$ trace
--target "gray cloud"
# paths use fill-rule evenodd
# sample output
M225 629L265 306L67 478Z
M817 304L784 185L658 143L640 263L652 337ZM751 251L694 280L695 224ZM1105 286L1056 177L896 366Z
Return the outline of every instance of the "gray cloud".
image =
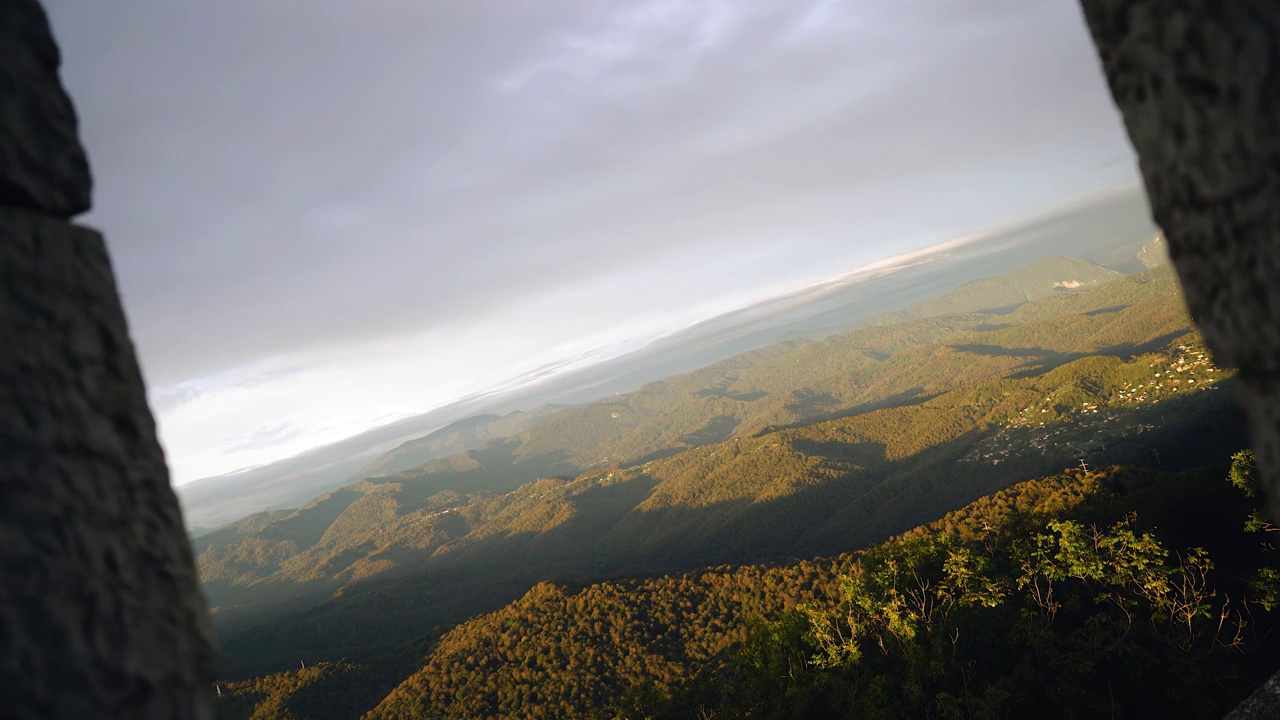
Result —
M787 243L785 263L773 256L732 276L686 273L688 285L664 290L709 297L792 273L896 253L901 236L971 230L1087 190L1128 168L1104 172L1103 164L1129 153L1073 4L1000 0L697 2L637 0L623 3L232 0L221 3L52 1L50 7L99 182L96 211L88 220L107 230L149 380L174 384L299 349L349 344L453 322L483 323L499 309L615 274L653 272L671 259ZM640 312L645 300L632 298L615 313Z
M222 450L227 453L243 452L250 450L255 450L276 445L283 441L298 437L302 432L301 428L287 423L258 428L249 435L227 443Z

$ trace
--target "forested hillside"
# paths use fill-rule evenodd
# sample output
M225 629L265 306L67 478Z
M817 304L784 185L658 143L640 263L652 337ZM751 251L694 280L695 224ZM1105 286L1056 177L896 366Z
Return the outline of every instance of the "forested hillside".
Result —
M1023 292L1009 277L982 293L970 285L948 298L817 341L782 343L594 405L551 413L517 434L394 476L370 478L319 498L298 511L256 516L202 539L201 570L224 631L224 681L215 689L225 718L1027 717L1203 717L1222 713L1274 668L1278 567L1264 540L1272 526L1250 506L1250 458L1239 454L1226 483L1228 459L1247 443L1228 374L1213 365L1191 325L1167 267L1087 286L1062 285L1034 300L972 312L949 312L968 298ZM1061 269L1036 267L1034 288Z
M483 459L510 469L510 457L488 457L508 442L451 459L454 471L371 479L319 498L295 514L245 521L214 536L200 556L205 586L221 620L228 678L271 671L308 660L374 656L405 639L501 606L541 580L618 576L838 553L881 540L1010 484L1079 463L1140 463L1176 468L1197 465L1240 446L1243 431L1233 405L1191 331L1167 269L1110 282L1090 292L1064 291L1001 314L948 315L862 329L741 359L739 367L708 370L719 386L685 390L658 438L645 439L645 447L663 447L682 418L731 417L735 428L726 438L700 438L692 448L650 451L633 461L489 492ZM440 490L442 477L479 491ZM538 423L547 423L576 411L563 411Z
M857 553L781 564L711 568L687 573L580 585L541 583L509 606L374 660L333 662L218 687L226 718L366 718L819 717L1218 717L1276 666L1276 557L1263 536L1270 529L1250 507L1250 456L1238 455L1231 475L1238 487L1224 481L1225 467L1172 473L1129 466L1069 471L997 492L931 523Z
M1085 290L1118 276L1114 271L1078 259L1050 258L995 278L976 281L923 305L870 321L864 334L841 334L817 343L802 340L772 345L698 370L647 385L641 390L542 418L525 431L467 452L399 472L397 476L442 491L509 490L528 480L555 475L575 475L594 466L623 463L746 434L772 423L788 423L816 419L883 397L880 388L871 387L847 397L849 388L823 389L857 367L873 373L876 362L907 346L935 341L983 324L1025 300L1064 293L1059 283L1077 284ZM474 444L479 429L502 438L539 410L496 420L481 418L461 422L396 449L367 466L371 475L404 467L413 457L434 456L445 447ZM967 318L952 317L913 324L895 331L874 331L873 325L901 325L906 320L937 317L945 313L971 313Z
M1052 257L1000 276L969 283L935 300L864 323L865 332L846 333L818 342L803 340L775 344L698 370L649 384L638 391L561 412L512 437L481 448L464 458L456 456L401 473L399 477L438 482L443 489L461 467L474 470L477 481L506 485L552 475L572 475L594 466L632 463L654 456L747 434L770 424L811 421L885 396L879 388L848 388L855 368L878 375L877 361L906 346L939 341L958 331L984 326L984 318L1000 315L1032 299L1090 289L1119 277L1118 273L1082 260ZM896 331L875 333L875 326L894 327Z
M423 437L403 443L392 450L380 456L360 470L359 476L373 476L388 475L418 466L435 459L467 451L488 441L514 435L549 415L564 408L554 405L544 405L528 411L515 411L502 416L489 414L476 416L452 423Z

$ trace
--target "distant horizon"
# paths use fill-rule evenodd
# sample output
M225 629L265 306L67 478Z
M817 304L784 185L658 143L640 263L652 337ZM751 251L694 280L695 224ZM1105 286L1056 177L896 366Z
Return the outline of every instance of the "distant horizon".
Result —
M961 10L940 0L888 5L855 0L751 1L628 0L616 3L370 4L323 0L302 4L232 0L214 5L159 5L141 0L102 4L49 0L48 9L96 183L94 210L82 219L105 231L160 435L177 484L272 462L576 356L611 352L767 296L1000 223L1136 178L1136 163L1077 6L978 0Z
M574 355L560 357L468 394L453 397L420 411L381 418L367 426L331 441L305 448L295 453L257 464L237 468L224 473L172 482L176 488L199 482L231 478L324 448L394 424L399 421L421 416L462 401L488 398L526 388L576 370L605 363L642 350L659 341L722 317L814 290L845 285L867 280L871 272L883 270L874 277L895 273L916 265L904 262L918 258L935 259L943 251L955 249L1046 219L1059 217L1090 202L1134 192L1136 200L1145 197L1143 189L1136 179L1074 197L1041 209L1037 212L1004 222L983 231L973 232L908 250L820 279L762 293L723 306L677 326L659 330L650 335L625 339L610 345L587 348ZM452 424L452 420L419 434L425 435ZM505 415L520 410L509 410L499 414Z

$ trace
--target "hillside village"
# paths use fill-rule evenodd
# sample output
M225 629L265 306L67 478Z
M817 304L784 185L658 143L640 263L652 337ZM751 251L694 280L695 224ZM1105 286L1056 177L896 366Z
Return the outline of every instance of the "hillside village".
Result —
M1047 454L1052 447L1074 448L1080 450L1084 461L1088 452L1105 450L1105 438L1129 438L1155 429L1155 424L1137 419L1134 412L1191 392L1217 390L1219 382L1232 376L1214 365L1206 349L1200 344L1183 344L1173 347L1168 354L1145 357L1128 363L1142 375L1113 389L1100 388L1096 400L1065 406L1056 394L1044 397L1019 410L1016 415L1000 425L1000 430L964 457L960 462L976 462L996 465L1013 458Z

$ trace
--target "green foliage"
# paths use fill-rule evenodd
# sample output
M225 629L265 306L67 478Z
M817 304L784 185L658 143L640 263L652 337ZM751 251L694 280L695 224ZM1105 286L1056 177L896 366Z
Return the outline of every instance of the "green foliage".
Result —
M1254 600L1266 610L1271 611L1280 605L1280 570L1272 567L1259 569L1251 585L1251 590L1254 595Z
M324 664L330 674L313 681L312 668L223 687L225 717L338 717L318 711L331 696L336 703L356 686L391 689L378 699L365 692L365 718L826 717L998 718L1019 717L1218 717L1275 667L1277 616L1240 578L1274 565L1231 517L1233 492L1213 474L1118 467L1069 472L1017 484L881 544L826 560L719 568L579 585L539 583L514 604L469 621L391 661ZM1178 546L1160 530L1191 511L1202 521L1178 526ZM1222 519L1205 508L1225 508Z
M751 679L748 685L705 677L684 691L699 696L714 717L785 717L754 684L762 681L753 671L807 655L811 671L789 676L787 694L799 698L823 697L827 717L901 717L956 718L1140 716L1173 718L1219 716L1252 688L1242 677L1261 678L1274 667L1272 631L1278 619L1262 596L1250 596L1231 579L1248 561L1219 574L1204 547L1171 554L1154 530L1138 528L1136 513L1105 526L1068 517L1035 522L1041 512L1010 511L1006 506L998 523L985 522L981 534L966 533L968 540L929 529L858 553L840 579L840 601L807 603L799 608L809 631L781 643L785 622L764 642L751 643L723 674ZM708 686L721 688L714 701L705 701ZM1044 501L1033 507L1044 512L1054 504ZM1273 579L1277 573L1265 567L1261 574Z
M1264 501L1266 497L1261 481L1258 476L1256 463L1252 449L1245 449L1233 455L1227 480L1250 501ZM1273 567L1261 567L1255 574L1250 586L1256 602L1269 611L1280 605L1280 569ZM1247 533L1268 533L1280 531L1278 527L1265 518L1265 510L1255 506L1250 511L1243 527ZM1268 554L1274 554L1274 547L1271 542L1263 542L1262 546Z
M1256 465L1253 450L1245 449L1233 455L1228 480L1249 499L1258 499L1264 497L1264 491L1256 472Z

